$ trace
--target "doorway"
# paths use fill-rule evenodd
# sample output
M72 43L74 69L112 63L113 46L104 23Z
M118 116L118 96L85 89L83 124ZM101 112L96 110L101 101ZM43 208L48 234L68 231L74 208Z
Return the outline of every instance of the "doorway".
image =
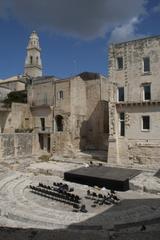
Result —
M63 124L64 125L63 117L61 115L57 115L55 118L56 124L56 131L61 132L62 132L64 128Z

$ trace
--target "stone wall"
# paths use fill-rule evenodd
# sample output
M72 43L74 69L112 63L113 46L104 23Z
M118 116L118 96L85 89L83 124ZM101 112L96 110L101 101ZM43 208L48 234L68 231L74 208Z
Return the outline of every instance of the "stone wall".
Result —
M8 79L1 81L0 82L0 87L4 87L5 89L5 87L9 89L11 90L9 91L20 91L25 90L25 83L20 81L21 80L14 80L11 78L12 79Z
M132 141L130 140L128 144L128 148L129 162L131 164L135 164L133 163L140 164L155 164L159 165L160 161L159 157L160 155L160 140L156 141L157 140L147 141L143 140L139 141L132 140Z
M112 45L110 46L109 57L109 73L110 81L116 85L116 87L125 87L125 101L136 102L143 100L142 88L142 84L147 83L151 83L151 97L152 101L160 99L159 88L159 77L160 55L160 48L159 50L160 42L160 37L152 37L138 40L130 41L129 42ZM143 70L143 57L150 57L150 72L144 72ZM123 69L119 70L117 68L117 57L123 57ZM115 91L114 97L114 101L117 101L117 95Z
M27 104L21 103L12 103L12 104L11 108L0 108L0 132L3 133L14 133L16 129L23 130L27 128L31 128L30 129L33 127L32 122L32 118L29 107Z
M16 129L23 129L28 128L32 129L33 127L32 122L32 118L30 110L28 105L27 104L19 103L12 103L11 110L11 126L13 133L15 130ZM10 128L9 131L7 131L7 129L6 128L6 132L8 132L10 133ZM28 122L28 124L26 124L26 119Z
M32 106L51 105L55 104L54 103L54 79L51 78L47 79L48 78L41 80L42 79L33 80L33 81L30 85L29 83L27 89L27 93L28 103Z
M11 122L12 120L12 116L11 109L6 110L2 109L1 108L0 115L0 133L6 132L4 133L10 132L10 133L14 131L14 128L13 130Z
M86 93L86 86L84 81L80 77L76 77L72 79L71 80L71 84L70 103L71 108L70 125L72 139L72 143L75 149L78 149L83 148L82 139L83 139L84 144L86 143L85 134L82 129L83 128L84 129L87 116L86 117L87 112Z
M113 163L124 164L135 164L133 163L148 164L159 163L159 158L157 157L160 150L159 124L160 120L160 108L159 104L151 105L140 105L129 107L131 106L125 106L117 107L113 104L110 104L110 126L109 149L109 154L108 158L109 162ZM119 112L125 112L125 136L119 136ZM142 128L142 116L146 115L150 117L150 130L145 132Z
M55 114L58 114L58 110L60 115L61 111L62 113L65 112L65 113L70 112L70 81L66 80L62 80L60 81L56 81L55 84L54 95L55 93L55 105L53 105L57 108L55 110L57 113ZM60 91L63 92L63 96L61 99L59 95Z
M41 131L41 120L39 119L44 118L45 118L45 128L49 128L49 129L51 128L52 130L52 125L53 115L51 110L49 106L45 106L41 105L43 106L32 109L32 113L33 123L34 129L37 133L37 131Z
M136 163L143 164L148 164L159 163L158 157L160 150L160 138L159 134L160 130L160 99L159 84L160 48L159 50L160 42L160 37L152 37L143 39L130 41L125 43L116 44L110 46L109 57L109 79L112 84L112 91L110 95L109 113L110 119L109 155L108 159L110 163L125 164L132 164ZM124 111L125 115L125 136L120 136L120 128L119 113ZM143 88L144 84L150 84L151 88L151 98L149 101L145 101L143 94ZM142 116L150 116L150 128L147 130L142 130ZM124 102L118 102L117 95L117 87L124 87ZM150 72L144 72L143 58L149 57L150 61ZM123 68L118 70L117 66L117 57L123 57Z
M18 133L16 134L0 134L0 159L13 158L23 157L32 156L32 154L36 153L34 146L34 135L30 133Z
M121 110L125 112L125 126L126 126L125 130L125 134L128 139L136 139L139 141L144 139L145 140L150 140L148 141L155 139L160 140L160 134L159 136L160 128L160 104L157 104L153 105L145 105L147 106L141 105L139 106L125 107ZM150 128L148 131L144 131L142 128L142 116L149 116L150 118Z
M70 132L58 132L51 134L52 149L50 150L54 153L56 152L58 154L70 154L71 154L71 156L74 151L72 144L71 136L72 135L68 133Z
M106 78L97 74L89 73L84 73L84 74L63 80L59 80L52 78L37 78L32 84L28 86L28 102L31 107L32 120L34 131L34 133L45 134L50 134L51 138L51 152L58 151L64 152L65 151L74 151L90 148L98 150L98 149L107 150L108 140L108 94L109 90L108 83ZM60 118L62 119L63 131L58 132L58 123ZM42 130L41 125L41 118L45 118L45 129ZM48 99L53 99L53 102L43 102L45 94ZM41 140L41 149L43 144ZM40 136L38 137L42 138L44 137Z
M100 77L96 79L84 79L80 77L76 77L75 79L71 79L71 125L72 137L74 146L78 149L85 150L106 150L107 152L108 142L108 104L107 100L108 94L104 94L104 90L108 91L107 79Z

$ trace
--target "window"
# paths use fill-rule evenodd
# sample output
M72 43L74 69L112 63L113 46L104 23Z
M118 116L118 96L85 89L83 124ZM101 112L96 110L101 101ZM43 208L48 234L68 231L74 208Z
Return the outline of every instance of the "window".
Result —
M63 91L62 90L58 92L57 97L59 99L63 99L64 98Z
M150 129L150 116L142 116L142 130L145 131L149 131Z
M120 136L125 136L125 114L126 113L122 112L119 114L119 118L120 132Z
M30 56L30 64L34 63L33 62L33 56Z
M119 102L124 101L124 87L119 87L118 90L118 98L117 99Z
M44 131L45 129L45 118L40 118L41 124L41 130Z
M123 69L123 58L122 57L118 57L117 60L117 69L119 70Z
M29 128L29 118L25 118L25 122L24 125L25 123L25 128Z
M143 99L144 101L148 101L151 100L151 88L150 84L147 84L143 85Z
M145 57L144 59L143 57L143 62L144 72L150 72L150 58L149 57Z
M36 59L36 63L39 64L39 57L37 55Z

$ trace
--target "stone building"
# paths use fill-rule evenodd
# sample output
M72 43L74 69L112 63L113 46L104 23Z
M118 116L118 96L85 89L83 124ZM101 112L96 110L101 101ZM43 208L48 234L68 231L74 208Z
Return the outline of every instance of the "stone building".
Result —
M159 70L160 62L160 37L151 37L147 38L141 39L118 44L111 45L109 51L109 78L113 85L113 89L109 104L109 114L110 118L109 122L110 130L109 143L108 162L119 164L154 164L159 162L160 146L160 78L160 74Z
M22 75L16 75L18 76L13 76L9 78L2 80L0 80L0 87L2 88L9 89L11 91L21 91L25 90L25 84L26 80L24 76Z
M37 141L37 135L32 132L32 129L34 126L32 122L32 117L29 105L22 102L26 101L18 102L13 102L10 107L2 102L7 98L9 93L15 94L15 96L21 96L26 95L26 82L28 78L33 77L42 76L42 65L40 55L41 50L39 46L39 39L36 33L34 31L30 37L27 49L27 54L25 64L25 69L23 74L21 75L14 76L4 80L0 80L0 158L11 158L13 159L19 157L30 156L38 153Z
M37 77L29 81L28 86L28 104L30 108L34 133L37 133L40 149L50 152L70 153L74 153L79 150L83 151L88 150L102 150L106 151L106 155L107 157L108 135L108 114L108 94L105 93L109 91L106 78L98 74L85 72L67 79L58 79L54 77Z
M30 37L27 49L27 57L26 57L24 74L26 75L27 81L28 108L30 117L24 120L26 126L33 129L33 133L37 136L35 144L39 152L47 152L74 153L79 150L105 150L107 156L108 136L108 118L106 118L108 111L108 94L105 93L109 91L107 83L107 78L98 74L92 73L82 73L76 76L71 77L67 79L59 79L53 76L42 76L41 47L40 49L39 39L35 31L33 32Z
M16 83L21 81L26 87L27 93L27 103L12 103L10 108L0 110L0 128L2 134L19 134L22 133L25 140L25 132L32 131L32 140L33 152L39 154L48 152L51 153L69 154L73 155L80 151L104 151L107 159L109 128L108 106L110 87L110 85L107 78L99 74L86 72L64 79L60 79L53 76L42 76L42 71L41 50L38 36L35 31L30 36L27 48L26 59L24 69L24 74L19 78L13 78L3 81L2 84L9 84L7 85L11 91L20 90L14 88ZM16 153L17 145L17 140L15 140L15 150L12 152ZM6 142L10 141L10 137L8 135Z
M6 84L12 84L2 86L0 81L0 87L10 87L8 91L12 91L15 83L22 83L21 87L27 87L27 104L13 103L10 109L0 108L0 130L1 128L0 142L1 146L6 146L11 136L5 137L4 144L1 144L1 135L10 133L15 134L18 129L18 134L22 133L25 140L25 132L32 131L32 133L26 133L26 139L30 139L30 153L39 154L48 152L52 153L67 154L71 156L81 151L100 151L104 151L106 162L113 164L121 164L125 165L140 164L153 164L158 163L160 150L160 100L159 77L160 55L160 37L152 37L116 44L111 44L109 50L109 74L108 78L96 73L85 72L65 79L60 79L53 76L42 76L41 50L38 35L34 31L30 37L27 49L27 55L23 74L20 79L14 79L13 84L6 79ZM24 146L19 147L21 135L14 135L14 154L22 154L22 149L26 153L27 149Z
M36 32L34 31L33 31L29 39L29 42L27 48L27 54L25 62L25 65L24 74L31 77L35 77L42 76L42 68L41 53L41 49L39 43L39 38Z

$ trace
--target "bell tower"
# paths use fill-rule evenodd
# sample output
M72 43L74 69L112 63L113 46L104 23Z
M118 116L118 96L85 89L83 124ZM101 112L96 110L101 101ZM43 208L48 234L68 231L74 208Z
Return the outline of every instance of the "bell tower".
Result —
M25 62L24 73L31 77L35 77L42 76L42 70L41 53L41 49L39 43L39 38L36 32L34 30L30 36L29 41L27 48L27 54Z

